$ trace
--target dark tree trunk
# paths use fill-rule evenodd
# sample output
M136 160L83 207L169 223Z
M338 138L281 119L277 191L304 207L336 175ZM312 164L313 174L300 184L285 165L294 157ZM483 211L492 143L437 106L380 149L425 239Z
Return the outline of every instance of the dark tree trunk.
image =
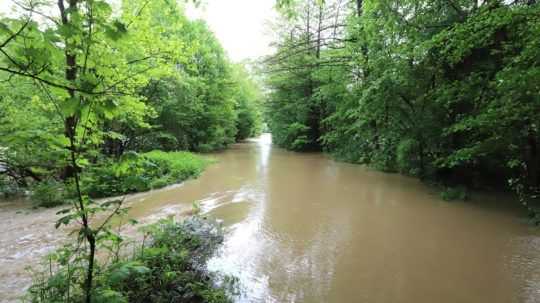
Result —
M70 82L75 82L77 78L77 59L75 54L70 51L71 46L66 40L65 52L64 50L66 67L65 70L65 78ZM64 134L68 139L75 138L78 119L76 115L72 115L65 118L64 123ZM69 25L70 20L64 4L64 0L59 0L58 3L61 19L63 25ZM61 176L64 179L72 178L77 170L76 166L67 164ZM70 11L75 11L77 8L77 4L78 0L69 0L68 2ZM75 98L75 91L72 89L67 90L71 99ZM76 152L74 149L70 152Z
M96 244L95 234L90 225L88 215L83 198L80 185L79 170L77 163L78 153L76 139L76 132L80 116L76 113L74 113L65 118L64 125L65 136L69 139L70 145L70 164L66 166L64 178L74 178L78 199L78 204L74 204L78 209L83 226L84 236L88 242L89 246L87 271L84 288L86 303L91 303L92 299L92 294L94 267ZM77 78L77 58L73 50L74 46L69 41L65 41L65 61L66 65L65 72L65 77L68 82L75 86ZM64 0L58 0L58 6L60 13L62 24L68 26L72 20L69 19L68 12L65 8L64 4ZM74 89L71 88L67 90L71 99L70 102L81 102L83 97L77 96ZM78 10L78 0L68 0L70 15ZM80 98L75 101L77 97Z
M362 16L363 12L363 0L356 0L357 12L357 16L360 17Z

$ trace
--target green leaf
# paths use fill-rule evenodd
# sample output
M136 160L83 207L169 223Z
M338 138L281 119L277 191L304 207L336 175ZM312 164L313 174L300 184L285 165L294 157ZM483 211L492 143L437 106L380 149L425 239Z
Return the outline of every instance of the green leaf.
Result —
M62 114L66 117L70 117L76 114L80 108L80 99L76 97L71 97L73 98L68 98L62 103L61 110Z

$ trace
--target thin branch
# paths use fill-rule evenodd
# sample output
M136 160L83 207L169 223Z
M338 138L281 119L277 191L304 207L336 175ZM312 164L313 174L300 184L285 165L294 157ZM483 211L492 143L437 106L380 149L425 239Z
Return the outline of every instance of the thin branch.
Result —
M19 30L13 34L2 43L0 45L0 49L4 47L10 42L14 39L19 35L21 34L23 30L27 27L30 22L30 18L27 19L27 20Z
M14 3L18 6L24 10L37 15L41 16L46 19L56 24L56 25L60 25L59 21L50 16L47 15L41 12L36 10L33 6L29 7L23 5L25 4L20 3L19 1L13 0Z
M126 26L126 28L130 28L128 27L131 26L131 25L135 20L137 18L141 15L143 11L150 2L150 0L147 0L141 7L134 16L134 17Z
M90 48L92 44L93 26L93 16L92 5L87 3L88 16L89 20L89 25L88 23L89 28L88 32L86 49L85 50L85 54L82 72L82 74L86 74L88 59L90 55Z
M93 95L103 94L103 92L97 92L89 91L66 85L57 83L54 82L40 77L36 74L29 73L21 71L11 69L6 67L1 67L0 65L0 70L3 71L21 76L30 78L41 82L50 86L67 90L71 90L86 94Z
M40 82L36 80L34 80L37 84L39 86L49 99L50 101L54 106L58 115L59 115L62 121L64 120L64 117L61 111L59 106L56 101L52 96L47 87Z
M125 200L126 196L123 196L121 200L119 200L117 206L102 223L97 229L95 229L96 234L100 232L106 225L119 211L123 204Z

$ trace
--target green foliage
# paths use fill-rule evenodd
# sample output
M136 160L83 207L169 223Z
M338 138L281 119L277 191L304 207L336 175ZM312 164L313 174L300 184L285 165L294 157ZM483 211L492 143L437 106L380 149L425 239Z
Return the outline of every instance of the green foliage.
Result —
M487 1L480 3L473 1L358 1L348 7L344 18L333 18L340 1L324 1L324 6L313 0L281 1L281 7L287 10L278 30L277 53L265 60L268 86L271 90L267 106L267 117L276 142L289 149L304 150L317 144L340 160L367 164L386 171L398 171L452 185L463 184L469 186L505 186L508 179L516 179L522 186L520 197L524 204L532 203L540 185L540 93L540 43L537 38L540 33L540 5L534 1Z
M251 137L261 134L262 128L262 112L261 110L263 97L261 93L260 85L249 75L244 66L236 64L232 66L232 77L236 85L233 94L234 99L236 102L235 107L235 111L237 115L236 120L236 127L237 131L236 136L236 141L242 140Z
M21 187L28 185L28 179L38 181L42 178L58 172L67 156L67 152L65 148L65 142L61 136L62 128L60 121L55 120L53 104L43 104L40 95L30 95L26 93L33 88L27 81L21 81L14 89L5 83L0 83L0 90L3 94L0 100L0 146L0 164L2 168L0 175L7 175L10 181Z
M288 125L285 131L286 132L282 141L282 144L288 147L293 150L304 150L311 143L308 137L308 132L310 128L308 126L298 123L294 123L289 125Z
M441 191L440 195L443 200L448 201L452 201L457 200L464 201L468 199L468 195L467 190L466 188L462 186L457 186L459 187L447 187L443 190Z
M178 183L198 176L203 170L209 162L209 160L200 156L187 152L173 152L154 151L142 154L130 153L126 153L120 159L113 161L107 160L100 164L89 168L83 176L82 181L83 191L92 197L101 197L116 196L128 193L146 191L152 189L157 189L172 184Z
M294 74L283 70L271 75L267 80L268 83L273 90L270 94L266 103L267 116L269 123L269 128L273 136L273 142L285 148L298 151L316 149L320 147L318 143L319 129L319 120L313 118L317 115L318 108L317 104L318 100L311 88L310 73ZM303 62L287 62L281 64L303 64Z
M94 289L94 276L100 268L95 264L97 252L105 242L115 242L122 238L112 233L108 223L113 217L126 213L119 201L96 203L90 197L118 194L160 187L196 176L204 166L203 161L188 154L167 155L153 152L137 158L136 153L162 148L173 150L188 149L220 149L235 141L237 130L237 110L242 112L242 117L252 117L249 111L257 109L246 105L252 98L241 89L244 75L233 78L231 65L218 42L203 21L189 21L176 1L127 0L118 2L118 8L103 0L49 1L18 0L14 17L0 19L0 161L0 178L23 188L33 188L33 197L40 205L52 206L64 201L65 188L69 188L71 207L62 211L56 227L78 221L78 246L67 249L66 253L83 260L74 272L69 269L58 277L67 282L67 292L72 283L80 285L80 292L73 292L73 300L89 303L100 301L125 301L110 288ZM149 89L155 82L167 84L156 99ZM107 220L100 225L93 222L98 213L108 212ZM63 284L51 288L52 293L62 290ZM242 125L244 133L256 124Z
M67 24L48 24L41 26L32 19L25 26L25 15L18 20L6 18L2 23L7 30L0 32L0 42L22 29L20 34L32 39L31 46L15 35L4 48L0 63L5 63L7 70L0 71L0 130L2 154L0 164L8 168L9 182L23 188L45 179L67 180L72 175L69 133L73 132L75 145L85 153L77 153L80 169L113 160L130 151L143 152L159 149L170 151L184 150L211 151L224 148L236 141L258 133L261 125L260 108L261 96L260 89L243 66L229 61L218 41L203 21L191 21L184 15L182 6L173 1L122 1L122 14L114 14L110 5L103 1L79 1L75 8L67 11L74 16ZM65 79L66 61L63 45L78 54L77 79ZM37 3L27 6L46 15L60 8L44 3ZM156 182L156 187L176 181L164 179ZM86 26L87 22L95 22L91 29ZM34 78L33 71L39 71L38 79ZM58 43L66 39L71 43ZM22 67L36 68L31 71Z
M194 217L179 223L169 221L150 227L151 245L143 249L138 257L146 267L152 269L149 273L139 279L134 279L119 286L123 293L127 293L130 302L144 302L148 300L155 302L170 302L175 300L189 302L195 301L210 302L230 302L224 289L216 289L212 286L210 277L204 268L208 259L223 240L223 236L218 226L198 217Z
M69 186L67 186L62 182L57 181L52 179L47 179L49 180L42 181L32 186L31 191L31 199L36 207L53 207L69 203L73 197L73 193L69 191Z
M419 169L418 169L421 165L417 162L421 161L418 159L419 145L417 141L413 139L404 139L397 145L396 156L396 167L401 173L413 175L419 175Z
M131 274L131 279L124 279L113 287L118 291L125 294L129 302L169 302L173 301L182 302L231 302L224 288L216 288L213 284L213 277L205 269L205 265L223 239L221 229L217 224L198 217L193 217L181 222L175 222L170 220L162 222L148 228L150 236L150 245L143 248L136 258L145 269L144 273Z
M253 82L243 66L230 63L218 41L204 23L199 21L190 21L174 7L167 7L174 22L161 23L160 17L164 14L162 5L151 5L145 11L147 17L159 23L162 28L161 32L155 34L186 49L186 53L177 59L176 68L171 72L159 74L145 85L140 93L157 113L150 121L151 129L137 128L130 134L132 148L144 151L155 149L176 150L209 151L222 149L247 135L255 134L260 123L259 107L260 97L259 87ZM125 128L121 125L116 127Z
M201 302L218 303L231 302L226 286L216 287L216 274L210 273L205 269L208 260L223 241L223 234L220 226L215 222L197 217L191 217L179 222L170 219L145 227L144 243L136 243L134 255L104 260L100 263L94 290L94 302ZM49 257L46 272L35 275L34 284L30 287L28 297L30 302L83 302L82 289L84 259L80 259L70 248L62 248Z

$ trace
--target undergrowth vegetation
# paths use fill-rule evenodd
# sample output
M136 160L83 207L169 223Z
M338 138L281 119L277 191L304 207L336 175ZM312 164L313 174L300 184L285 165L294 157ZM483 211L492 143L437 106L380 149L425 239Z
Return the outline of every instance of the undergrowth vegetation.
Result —
M263 96L260 84L250 73L248 64L233 63L205 22L201 20L190 20L185 14L184 2L157 0L113 1L117 6L103 0L47 1L24 0L15 2L13 18L0 16L0 169L0 196L37 191L32 195L39 205L54 206L68 193L56 189L63 183L77 192L75 174L81 172L85 191L94 197L158 188L197 175L201 165L194 158L178 154L173 157L162 156L152 150L206 152L224 149L231 144L259 133L262 125L261 106ZM129 153L147 154L136 160ZM181 161L187 161L183 168Z
M126 194L151 190L182 182L191 178L196 178L212 160L203 156L188 152L174 152L153 151L140 154L133 152L126 153L118 159L105 159L90 167L81 174L81 192L91 198L101 198L118 196ZM53 207L72 202L76 197L76 189L72 183L62 182L51 178L34 184L30 188L30 198L36 207ZM5 186L12 186L10 182Z
M143 228L144 236L143 240L128 244L118 235L106 237L102 243L106 253L100 259L96 268L92 303L141 303L145 302L164 303L169 302L188 303L197 302L220 303L231 302L231 295L234 290L234 278L225 279L217 273L211 273L206 270L206 263L223 240L222 230L219 223L196 216L180 221L167 219ZM85 259L71 248L63 248L50 255L42 271L35 274L34 282L26 299L33 303L68 302L73 303L84 302Z
M154 151L142 154L130 153L126 153L118 160L109 160L105 161L99 165L89 168L82 177L82 181L83 191L91 197L97 198L102 197L117 196L122 194L145 191L153 189L157 189L168 185L178 183L191 178L197 177L204 169L210 160L204 157L188 152L173 152Z
M456 200L459 201L463 201L467 200L469 195L468 194L467 189L463 186L458 186L456 187L447 187L442 190L440 194L441 198L446 201L452 201Z

